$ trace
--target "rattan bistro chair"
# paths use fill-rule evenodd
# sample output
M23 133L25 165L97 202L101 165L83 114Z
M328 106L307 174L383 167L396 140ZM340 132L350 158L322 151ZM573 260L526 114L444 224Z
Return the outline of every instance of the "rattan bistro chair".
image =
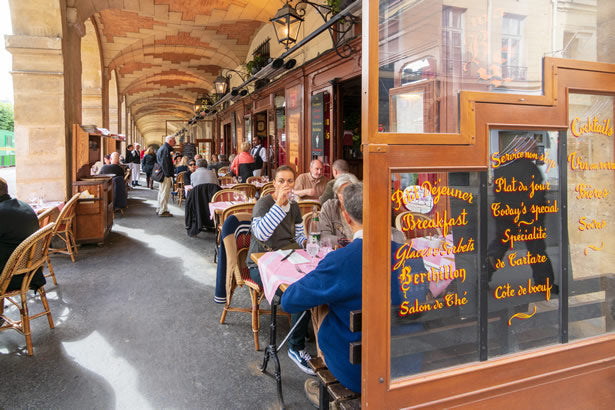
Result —
M253 281L246 265L246 260L250 244L251 236L249 225L252 214L243 212L234 214L238 221L229 221L232 225L237 223L246 225L244 229L236 229L235 234L228 235L223 239L226 256L226 302L220 318L220 324L224 324L226 317L228 311L247 312L252 314L252 328L255 347L255 351L260 349L259 342L260 314L270 314L270 310L260 310L260 302L264 295L263 288ZM232 298L236 289L245 286L249 290L251 301L251 307L231 307Z
M241 193L241 191L237 191L233 189L222 189L217 192L214 195L211 201L212 202L226 202L235 201L234 194L239 193Z
M235 181L233 177L229 176L224 176L218 178L220 185L230 185L235 183Z
M320 203L318 201L314 200L299 200L298 203L301 213L302 216L313 211L314 206L316 207L319 212L321 208L321 207Z
M57 207L52 207L54 208L50 208L38 215L39 227L40 229L54 222L59 214L60 212ZM52 277L54 285L58 285L57 284L56 278L52 270L49 269L49 273L44 276L47 277ZM48 261L48 246L45 253L45 260ZM50 266L48 262L48 269Z
M264 197L265 196L273 193L274 191L275 193L275 189L273 186L269 186L271 187L261 189L260 197Z
M239 183L241 184L236 184L233 188L234 190L238 190L244 192L247 196L248 198L255 197L257 189L256 186L248 183Z
M75 212L80 193L77 193L65 204L57 218L53 233L52 234L52 239L56 237L60 238L64 243L65 247L59 248L55 248L49 247L49 251L46 259L49 270L49 276L51 276L56 284L55 276L49 255L53 253L60 253L70 255L72 262L75 262L75 256L78 252L73 231L73 222L75 218Z
M43 268L52 234L56 225L52 222L37 231L24 240L12 253L0 275L0 318L4 320L0 327L0 331L12 329L17 331L25 336L28 355L33 355L33 350L31 336L30 320L46 315L49 323L50 328L55 328L43 285L36 290L42 303L44 310L31 316L27 304L27 293L33 277L39 268ZM4 303L5 299L19 309L20 320L13 320L4 314ZM12 278L23 274L21 288L14 290L7 290ZM20 301L15 300L19 295Z

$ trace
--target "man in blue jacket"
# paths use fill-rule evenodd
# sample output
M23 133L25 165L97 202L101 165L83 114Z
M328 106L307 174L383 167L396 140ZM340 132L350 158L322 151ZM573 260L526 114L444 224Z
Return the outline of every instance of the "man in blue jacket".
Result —
M317 268L298 281L289 286L282 296L281 305L287 313L295 313L323 305L328 305L328 312L317 330L319 319L313 315L319 351L321 350L329 370L345 387L356 392L361 392L361 364L352 365L349 361L349 343L361 340L361 332L352 333L349 329L349 311L362 309L362 226L363 204L363 183L356 183L348 186L342 191L342 214L354 233L353 241L345 247L330 253L318 264ZM400 272L394 271L391 276L392 305L399 305L402 299L398 276ZM315 405L318 401L316 379L308 379L305 386L308 397ZM406 261L412 272L424 272L425 268L421 259ZM390 256L392 261L397 247L393 242Z
M168 210L168 200L173 183L174 167L170 152L173 150L173 147L176 143L174 136L166 136L164 144L157 150L157 162L163 170L164 178L160 185L158 197L158 207L157 212L160 217L169 217L173 216Z

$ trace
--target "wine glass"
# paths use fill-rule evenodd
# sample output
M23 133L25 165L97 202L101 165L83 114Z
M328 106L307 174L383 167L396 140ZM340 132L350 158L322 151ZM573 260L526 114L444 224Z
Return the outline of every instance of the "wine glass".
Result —
M312 237L310 237L306 246L306 250L309 255L312 257L312 263L314 259L317 255L320 249L320 247L318 242L316 238Z
M242 176L238 176L237 179L238 182L241 183L242 183L243 179Z

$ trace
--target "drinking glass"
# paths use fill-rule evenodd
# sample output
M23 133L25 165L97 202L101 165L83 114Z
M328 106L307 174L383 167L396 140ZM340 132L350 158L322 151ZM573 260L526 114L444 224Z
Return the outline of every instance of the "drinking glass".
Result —
M239 183L242 183L243 179L240 175L239 177L238 175L237 180Z
M293 192L295 191L291 191L288 196L289 202L297 202L298 200L298 196Z
M243 191L240 195L240 200L244 202L248 201L247 200L247 194L244 192Z
M240 199L240 193L238 192L234 192L233 194L233 198L235 201L239 201Z
M322 238L321 241L321 248L323 251L324 255L328 254L329 252L333 251L332 244L332 242L330 238Z
M317 240L313 237L308 239L308 244L307 242L306 249L307 253L311 256L313 262L315 257L316 257L320 249L320 247Z

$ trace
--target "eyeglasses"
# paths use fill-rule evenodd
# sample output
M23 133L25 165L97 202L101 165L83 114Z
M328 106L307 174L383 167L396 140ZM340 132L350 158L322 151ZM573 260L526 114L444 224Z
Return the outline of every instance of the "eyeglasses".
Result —
M189 163L189 166L194 166L197 164L193 163Z

